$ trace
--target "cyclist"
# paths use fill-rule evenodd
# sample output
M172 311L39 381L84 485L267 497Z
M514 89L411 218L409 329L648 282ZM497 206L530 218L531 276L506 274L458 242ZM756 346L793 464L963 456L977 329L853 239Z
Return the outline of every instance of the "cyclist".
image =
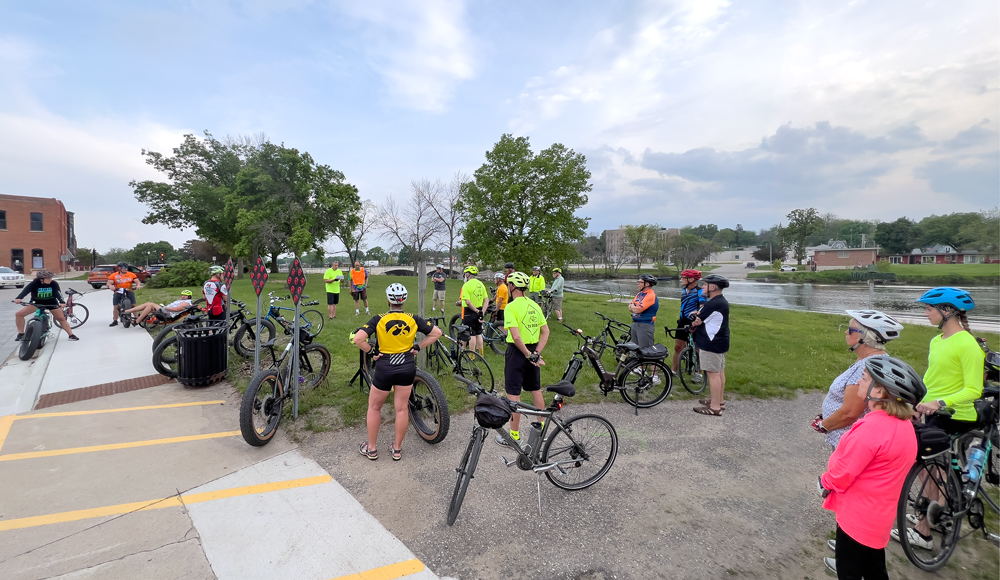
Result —
M706 301L701 307L693 321L696 345L699 349L699 357L701 368L708 380L711 396L707 404L693 408L694 412L706 415L721 416L724 403L725 373L724 374L725 357L730 345L729 316L729 303L722 294L723 289L729 287L729 281L724 277L713 273L703 277Z
M446 283L447 277L443 270L443 264L437 264L435 271L431 277L434 287L432 297L432 312L436 311L438 302L440 302L441 312L444 313L444 308L446 292Z
M228 294L229 290L223 282L224 267L219 266L212 266L208 269L212 277L202 286L203 294L206 300L206 309L209 320L225 320L225 305L228 299Z
M851 427L829 459L827 471L818 478L817 484L820 495L824 498L823 507L836 513L837 528L835 548L836 559L824 558L826 565L837 572L839 578L887 579L884 548L888 544L903 483L917 453L917 440L911 420L914 405L925 396L926 390L918 374L905 362L889 356L876 356L867 358L856 395L867 402L868 413Z
M489 294L484 284L476 278L478 274L478 267L469 265L465 268L464 273L466 281L462 288L461 292L463 311L463 324L469 327L471 336L470 344L468 348L477 352L481 355L483 354L482 321L489 304Z
M336 318L336 312L339 301L341 288L340 284L344 277L342 270L340 269L338 260L332 260L329 267L324 274L325 287L327 296L328 312L329 319L332 320Z
M564 292L564 281L561 268L553 268L553 279L550 291L553 303L553 310L556 315L558 321L562 321L562 308Z
M507 331L504 374L505 397L520 400L522 390L531 393L532 405L538 408L544 408L545 404L541 389L540 366L545 364L541 357L549 336L549 330L541 308L535 302L524 297L530 285L530 279L525 273L515 272L508 276L508 289L512 298L507 305L504 326ZM510 435L515 440L519 440L519 426L520 414L514 413L510 420ZM506 447L507 441L498 434L495 442Z
M530 284L528 290L529 298L537 303L539 302L539 293L545 289L545 280L541 273L540 266L534 266L532 269L532 274L530 278Z
M407 290L402 284L393 283L385 290L390 311L373 317L355 333L353 341L363 351L368 352L373 347L366 342L372 334L376 334L379 351L374 357L373 383L370 390L366 419L367 425L367 440L360 444L359 452L370 460L376 460L378 456L376 443L381 419L381 410L388 398L389 392L394 390L395 434L390 450L394 461L401 460L401 446L408 427L408 403L416 372L415 355L422 349L435 342L441 335L441 330L420 317L405 313L402 306L407 297ZM426 335L418 344L413 344L417 331Z
M692 269L686 269L681 272L680 278L681 286L681 304L680 313L676 328L681 329L691 324L692 316L705 301L704 292L699 288L698 283L702 275L700 271ZM675 374L678 372L680 352L687 346L689 336L688 331L679 329L676 333L675 348L672 368Z
M124 262L119 262L114 271L108 277L108 287L116 294L112 297L111 304L111 309L114 314L114 318L108 326L118 326L119 304L121 304L123 298L128 298L131 303L135 305L135 294L132 290L142 288L142 284L139 280L139 277L128 271L128 265Z
M658 308L658 299L652 289L657 283L656 278L649 274L643 274L637 279L638 293L628 307L633 319L630 331L631 341L642 347L653 346L654 342L655 319Z
M355 304L356 312L356 316L359 315L359 300L363 301L366 309L366 314L370 314L367 293L368 274L367 269L362 267L360 261L356 260L354 263L354 267L350 270L351 294Z
M494 281L496 285L495 294L495 299L496 309L494 313L494 322L502 326L504 319L504 311L509 301L509 291L505 281L506 275L500 271L494 274Z
M66 332L69 340L77 341L79 339L73 332L61 308L65 303L59 284L53 278L54 274L47 270L36 271L36 278L25 286L14 299L14 303L21 304L23 298L29 294L33 303L48 309L56 321ZM17 331L15 341L20 341L24 338L25 318L36 311L36 306L28 305L15 312L15 323Z
M168 319L171 318L178 313L188 309L192 306L192 299L193 293L189 290L182 290L180 294L180 298L164 306L160 304L149 302L134 307L124 312L131 314L139 312L140 314L136 322L137 325L142 323L154 310L163 310L164 318Z
M505 283L507 282L509 277L515 270L515 266L513 262L506 262L504 267L505 271Z

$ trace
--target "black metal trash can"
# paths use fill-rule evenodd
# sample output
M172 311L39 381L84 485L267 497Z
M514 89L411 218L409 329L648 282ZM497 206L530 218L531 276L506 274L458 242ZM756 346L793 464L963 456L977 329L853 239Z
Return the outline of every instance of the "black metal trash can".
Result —
M224 321L199 320L192 323L186 323L176 329L178 344L178 372L177 381L186 386L207 386L223 380L227 374L227 360L228 338Z

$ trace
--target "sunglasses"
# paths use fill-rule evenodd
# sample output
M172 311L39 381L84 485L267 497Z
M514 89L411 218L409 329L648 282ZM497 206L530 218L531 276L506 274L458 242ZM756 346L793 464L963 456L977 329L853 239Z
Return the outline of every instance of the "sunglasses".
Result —
M863 329L858 329L849 325L848 324L847 329L850 335L852 333L856 333L860 334L863 333ZM842 324L838 326L838 330L842 330L844 325Z

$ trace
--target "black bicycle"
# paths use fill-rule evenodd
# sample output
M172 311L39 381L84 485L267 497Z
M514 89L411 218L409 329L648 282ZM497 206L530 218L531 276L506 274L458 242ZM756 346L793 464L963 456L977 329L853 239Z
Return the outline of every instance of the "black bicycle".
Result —
M467 326L460 325L458 340L446 334L430 345L425 352L425 368L435 374L439 375L445 372L461 375L480 384L488 386L490 390L495 390L495 382L493 373L485 358L476 352L460 346L461 341L468 342L470 338ZM444 316L427 319L434 325L439 321L443 323ZM443 339L451 342L450 348L442 343ZM422 333L418 333L417 342L423 339Z
M512 462L500 456L506 466L516 465L523 470L545 475L549 481L559 488L573 491L587 488L603 478L613 465L618 451L618 438L615 429L607 419L595 414L580 415L564 420L555 414L563 407L563 398L575 396L575 386L564 381L545 387L545 391L556 393L553 402L544 409L503 398L456 374L455 379L463 383L470 394L477 395L475 416L476 422L457 471L458 477L447 513L447 524L453 525L461 508L470 482L474 475L483 445L491 430L496 431L518 455ZM528 429L527 441L514 440L503 427L515 412L527 417L534 417L544 422L533 421ZM539 508L541 512L540 483L536 482L539 487Z
M678 375L684 388L690 393L696 395L703 392L707 383L701 371L698 349L694 341L693 327L687 326L680 328L664 328L668 337L676 340L675 332L682 331L688 331L687 344L679 354L678 365Z

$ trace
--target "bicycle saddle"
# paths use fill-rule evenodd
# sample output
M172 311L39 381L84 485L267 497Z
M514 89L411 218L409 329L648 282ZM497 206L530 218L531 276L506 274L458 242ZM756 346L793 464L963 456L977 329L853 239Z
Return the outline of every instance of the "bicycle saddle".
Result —
M465 325L457 325L453 328L455 328L456 332L461 333L469 330L469 326Z
M553 385L549 385L545 387L545 391L553 392L566 397L573 397L575 394L575 386L567 380L560 380L559 382Z
M630 351L635 351L640 349L639 345L633 342L628 342L617 345L618 349L619 348Z
M269 340L261 343L260 346L261 348L270 347L275 345L276 339L271 339Z

